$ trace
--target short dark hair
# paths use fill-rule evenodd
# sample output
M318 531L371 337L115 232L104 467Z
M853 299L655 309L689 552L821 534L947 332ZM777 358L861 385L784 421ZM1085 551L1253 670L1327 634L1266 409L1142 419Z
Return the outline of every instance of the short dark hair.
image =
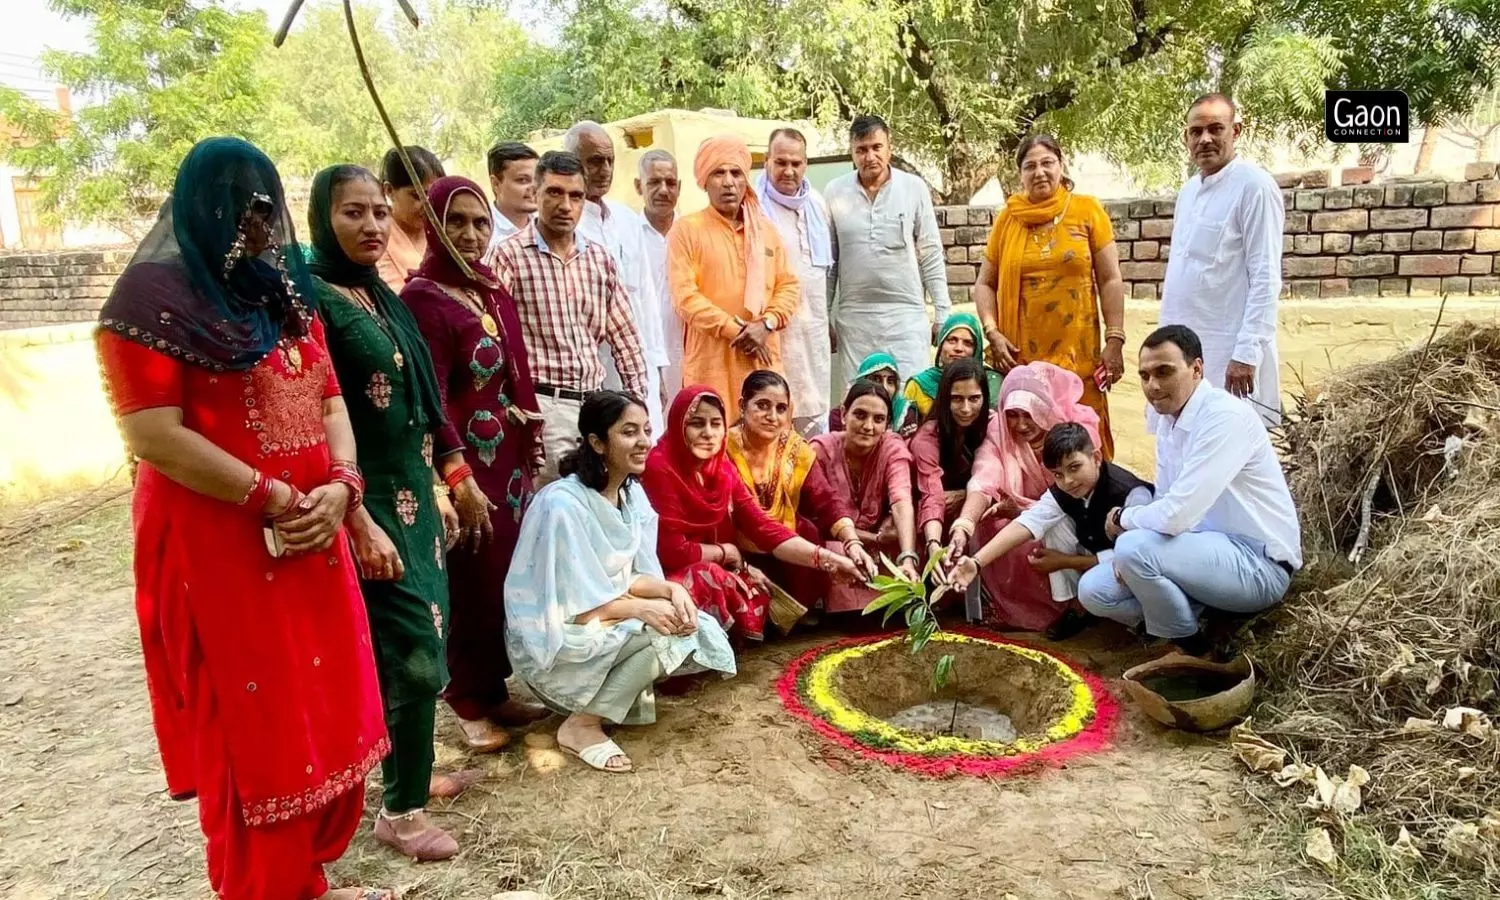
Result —
M846 414L854 402L865 396L875 396L881 399L885 405L888 417L893 415L893 408L891 395L880 385L872 380L862 378L851 384L846 393L842 406ZM897 427L897 423L892 422L891 427Z
M1192 102L1188 108L1189 113L1200 106L1212 102L1221 102L1227 105L1230 111L1232 120L1237 118L1237 107L1233 100L1227 94L1219 92L1210 92L1199 96Z
M494 145L487 154L487 162L488 174L492 177L502 177L507 164L514 162L521 162L538 159L538 153L526 144L518 142L502 142Z
M583 167L581 161L577 155L566 151L548 151L540 156L537 164L536 176L539 181L547 173L565 176L583 176Z
M609 431L631 405L647 408L640 399L629 393L610 390L600 390L588 394L582 402L578 416L579 445L563 457L559 465L559 473L563 476L576 475L583 484L594 490L602 490L609 481L605 457L592 448L588 439L591 435L607 443Z
M1074 453L1090 454L1096 449L1093 440L1084 426L1075 422L1063 422L1049 430L1045 437L1042 450L1042 460L1044 467L1050 470L1058 468L1068 456Z
M444 177L445 173L443 165L436 155L424 147L412 145L405 148L420 181L424 184L431 180ZM382 180L395 189L421 187L414 184L401 159L399 151L393 147L384 156L382 168Z
M1027 155L1037 146L1043 147L1056 156L1060 164L1065 162L1065 157L1059 142L1052 134L1038 133L1026 137L1018 146L1015 158L1017 169L1021 168ZM1070 190L1074 189L1074 181L1064 174L1061 179L1062 186Z
M783 127L772 131L768 139L767 144L768 149L779 138L785 138L793 140L799 143L806 149L808 143L804 134L795 128Z
M889 137L891 132L889 124L881 117L873 114L862 114L855 117L851 124L849 134L851 140L858 140L866 137L877 131L882 131Z
M1183 325L1168 325L1161 327L1150 333L1142 343L1142 349L1152 349L1167 344L1175 345L1182 353L1185 360L1190 363L1202 359L1203 355L1201 340L1194 330Z

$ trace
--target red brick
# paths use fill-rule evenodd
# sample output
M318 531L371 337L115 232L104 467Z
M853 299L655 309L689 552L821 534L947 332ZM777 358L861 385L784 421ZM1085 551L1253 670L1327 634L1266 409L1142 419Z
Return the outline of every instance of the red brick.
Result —
M1433 229L1444 228L1488 228L1493 224L1494 207L1489 205L1471 205L1467 206L1450 206L1432 209L1430 224Z
M1366 166L1343 168L1340 180L1342 185L1362 185L1370 183L1374 177L1373 168Z
M1492 271L1495 257L1491 254L1469 254L1462 257L1460 269L1460 275L1488 275Z
M1396 257L1389 255L1345 256L1337 260L1336 275L1346 277L1370 277L1396 274Z
M1403 209L1374 209L1370 211L1369 223L1371 228L1378 230L1383 229L1396 230L1424 228L1428 225L1428 210L1424 208L1405 208Z
M1335 260L1331 257L1294 257L1284 258L1282 262L1282 275L1287 278L1317 278L1335 276Z
M1435 277L1457 275L1460 269L1461 257L1457 255L1408 255L1400 258L1399 274L1403 276L1420 276Z
M1351 209L1335 212L1313 213L1311 224L1312 232L1351 232L1364 231L1369 228L1369 211L1362 209Z
M1141 223L1141 236L1146 239L1170 239L1172 233L1173 219L1147 219Z
M1166 264L1161 262L1121 262L1120 267L1122 278L1128 281L1160 281L1165 278L1166 270Z

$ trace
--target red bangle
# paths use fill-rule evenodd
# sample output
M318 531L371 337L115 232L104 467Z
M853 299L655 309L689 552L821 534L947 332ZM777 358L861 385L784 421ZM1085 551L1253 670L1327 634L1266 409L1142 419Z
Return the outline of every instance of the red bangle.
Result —
M254 481L244 497L237 504L246 507L258 512L263 511L271 499L272 487L275 482L257 469L253 474Z
M460 463L459 465L448 472L443 478L444 482L448 485L450 489L456 490L461 483L473 475L473 471L470 465L466 463Z
M330 483L345 484L349 489L350 495L347 510L351 512L359 508L362 504L365 491L365 482L361 472L355 463L342 460L336 460L331 464Z

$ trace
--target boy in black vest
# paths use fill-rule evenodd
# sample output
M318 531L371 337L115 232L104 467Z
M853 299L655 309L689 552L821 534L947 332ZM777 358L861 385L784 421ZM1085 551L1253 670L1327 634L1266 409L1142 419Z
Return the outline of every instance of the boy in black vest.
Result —
M1050 576L1054 601L1065 602L1075 601L1080 574L1098 565L1109 565L1115 541L1106 535L1105 520L1112 509L1151 503L1154 487L1122 467L1103 461L1087 430L1077 423L1063 423L1050 430L1043 443L1042 462L1054 477L1054 484L1035 504L1025 510L980 549L955 563L948 574L955 590L962 591L977 575L980 569L1029 542L1042 542L1027 557L1033 568ZM1087 622L1087 615L1072 607L1047 635L1056 641L1076 633Z

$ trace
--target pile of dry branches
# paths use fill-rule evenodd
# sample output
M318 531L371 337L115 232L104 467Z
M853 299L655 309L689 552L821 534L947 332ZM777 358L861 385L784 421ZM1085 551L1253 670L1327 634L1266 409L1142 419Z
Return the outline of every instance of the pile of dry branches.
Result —
M1293 595L1278 613L1257 623L1250 651L1270 680L1270 691L1257 717L1261 734L1333 773L1355 763L1369 772L1366 814L1389 842L1405 826L1428 862L1476 864L1500 883L1500 830L1490 823L1500 822L1500 729L1465 733L1441 727L1445 712L1469 706L1500 720L1496 688L1500 673L1500 329L1465 324L1388 360L1336 372L1300 402L1285 431L1284 458L1303 524L1308 563Z

